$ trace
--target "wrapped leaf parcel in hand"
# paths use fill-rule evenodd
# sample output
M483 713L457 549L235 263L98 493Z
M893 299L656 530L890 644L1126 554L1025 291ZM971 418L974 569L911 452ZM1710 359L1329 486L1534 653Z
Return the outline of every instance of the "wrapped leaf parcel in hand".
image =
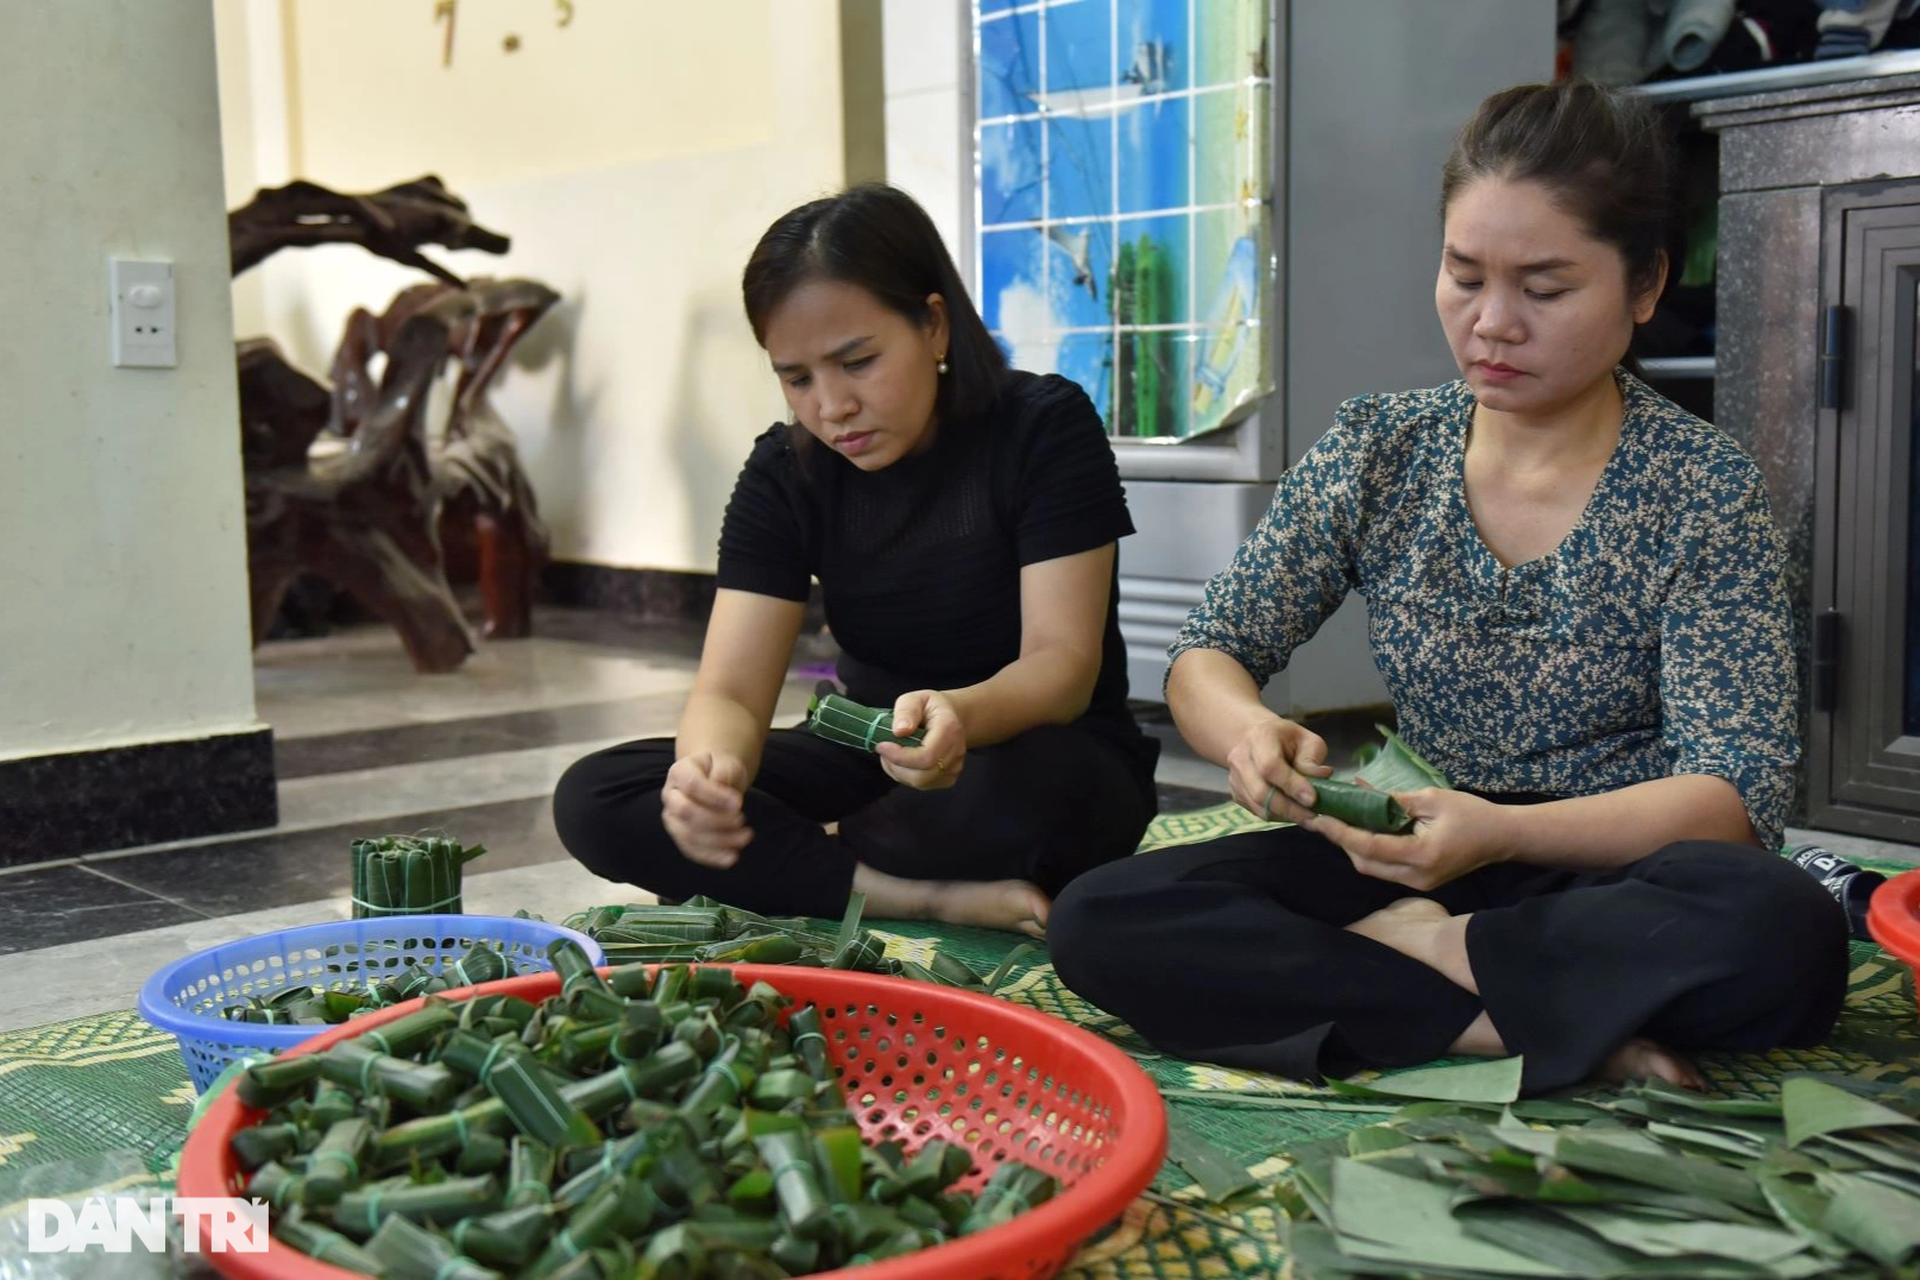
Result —
M1416 753L1397 734L1383 726L1376 726L1384 737L1384 746L1362 748L1363 764L1352 782L1323 779L1311 779L1316 795L1315 811L1332 817L1351 826L1375 832L1395 834L1411 831L1413 819L1391 795L1395 792L1408 792L1432 787L1451 789L1451 784L1437 768Z
M809 704L809 717L805 727L816 736L871 752L878 743L889 742L908 747L923 746L923 734L901 736L892 733L893 719L891 710L868 707L835 693L822 691L815 694Z
M465 863L485 852L484 846L464 847L452 839L441 837L388 836L355 841L351 844L353 915L355 919L417 914L461 914L461 871Z
M1413 820L1403 807L1386 792L1332 779L1311 779L1316 795L1315 812L1332 817L1350 826L1374 832L1398 834L1412 830Z

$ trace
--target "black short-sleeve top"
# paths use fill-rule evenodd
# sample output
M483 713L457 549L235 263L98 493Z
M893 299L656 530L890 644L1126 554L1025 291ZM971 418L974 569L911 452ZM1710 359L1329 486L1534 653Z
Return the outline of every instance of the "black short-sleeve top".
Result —
M929 450L870 473L790 426L774 425L757 439L728 503L720 537L718 587L804 601L814 578L820 583L829 626L840 649L839 672L851 698L885 707L913 689L960 687L985 680L1019 657L1021 629L1020 572L1024 566L1092 550L1134 532L1110 444L1097 411L1079 386L1056 375L1010 374L992 412L980 420L939 430ZM1084 722L1126 736L1139 735L1127 707L1126 661L1117 621L1117 569L1105 623L1102 666Z

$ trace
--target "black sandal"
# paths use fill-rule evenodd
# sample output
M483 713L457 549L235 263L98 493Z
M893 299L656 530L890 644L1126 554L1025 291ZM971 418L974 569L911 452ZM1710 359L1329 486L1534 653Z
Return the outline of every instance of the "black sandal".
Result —
M1788 859L1815 877L1847 913L1853 938L1871 941L1866 919L1873 892L1887 879L1884 875L1861 867L1818 845L1807 845L1787 850Z

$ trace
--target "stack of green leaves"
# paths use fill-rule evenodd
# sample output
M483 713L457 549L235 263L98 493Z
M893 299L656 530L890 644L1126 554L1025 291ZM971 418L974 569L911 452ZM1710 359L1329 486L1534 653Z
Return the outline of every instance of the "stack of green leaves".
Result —
M865 895L854 893L837 932L820 931L815 921L796 917L767 917L698 896L677 907L645 904L600 907L571 915L562 924L598 942L612 963L656 962L747 963L821 967L885 974L970 990L993 993L1020 963L1039 949L1026 943L1012 949L993 974L983 977L962 961L936 951L926 965L887 955L883 940L860 927Z
M891 710L866 706L831 691L831 685L823 684L810 700L808 719L805 726L808 731L825 739L871 752L878 743L889 742L908 747L918 747L924 744L923 734L897 735L892 732L893 718Z
M374 978L364 988L289 986L268 997L251 996L243 1003L226 1006L221 1013L228 1020L260 1024L311 1025L336 1025L364 1013L423 996L515 976L514 964L501 950L477 941L458 959L438 970L417 961L390 975Z
M1655 1082L1581 1100L1517 1100L1520 1067L1516 1060L1406 1073L1341 1091L1375 1097L1439 1094L1441 1099L1404 1105L1384 1122L1299 1148L1280 1191L1290 1215L1289 1247L1296 1276L1913 1276L1920 1273L1920 1091L1820 1073L1788 1076L1777 1099L1715 1099Z
M897 1141L866 1145L829 1066L817 1009L797 1008L766 982L744 989L726 968L624 966L602 977L575 943L562 939L550 949L562 988L538 1004L511 995L429 1001L418 1011L318 1053L254 1065L235 1079L241 1101L268 1114L232 1138L232 1150L248 1177L246 1193L269 1201L273 1233L282 1243L349 1270L399 1277L710 1277L745 1280L799 1275L906 1254L999 1224L1056 1194L1053 1177L1007 1160L974 1196L954 1188L973 1166L966 1150L933 1138L910 1156Z
M1376 725L1384 740L1383 745L1366 744L1358 752L1363 764L1350 782L1328 778L1311 780L1316 794L1315 810L1362 829L1386 833L1403 833L1412 829L1413 819L1391 795L1434 787L1450 790L1450 783L1438 769L1414 751L1392 730Z
M418 914L461 914L461 870L465 863L485 853L484 846L462 847L457 841L441 836L424 837L393 835L351 842L353 915L355 919Z

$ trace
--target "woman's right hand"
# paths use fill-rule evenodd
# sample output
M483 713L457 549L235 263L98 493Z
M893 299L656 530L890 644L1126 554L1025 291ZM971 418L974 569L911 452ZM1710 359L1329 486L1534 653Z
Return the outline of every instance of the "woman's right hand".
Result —
M1333 770L1325 764L1327 745L1322 737L1287 719L1276 716L1258 721L1232 748L1228 757L1230 789L1236 802L1264 820L1303 823L1311 820L1316 796L1309 779L1330 776Z
M748 779L744 763L732 754L703 752L679 758L670 768L662 790L663 826L683 855L697 864L722 870L732 867L753 836L743 817L743 801Z

